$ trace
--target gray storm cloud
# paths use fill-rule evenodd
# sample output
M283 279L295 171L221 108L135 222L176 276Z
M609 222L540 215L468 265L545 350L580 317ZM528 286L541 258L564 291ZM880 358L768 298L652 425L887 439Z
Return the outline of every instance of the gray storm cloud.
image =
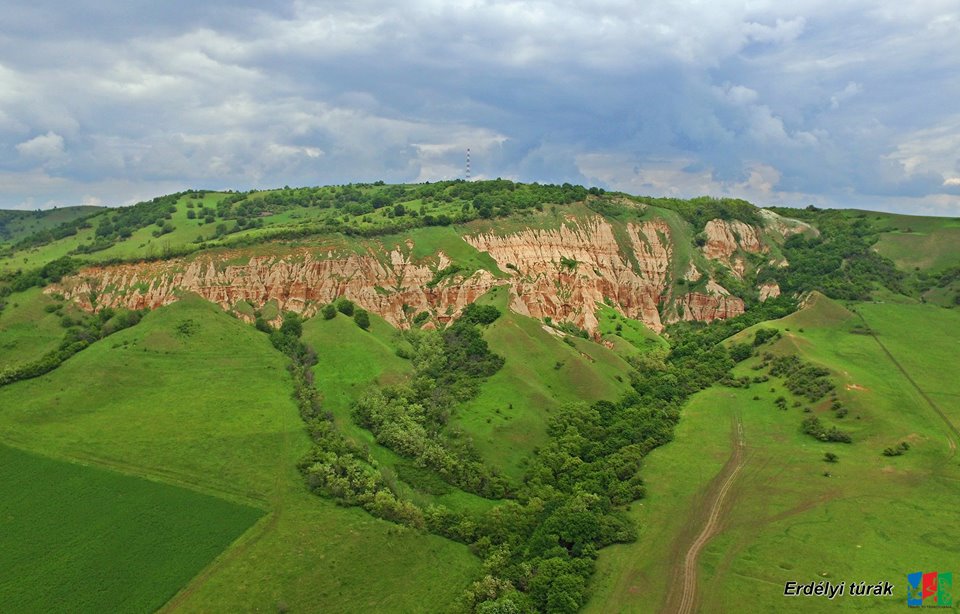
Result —
M765 204L849 206L960 216L960 62L960 7L954 2L744 3L604 2L296 2L252 3L39 2L5 5L0 30L0 208L28 208L96 202L123 204L180 188L245 188L358 181L427 181L461 176L464 150L471 147L475 175L532 181L575 182L658 195L734 195Z

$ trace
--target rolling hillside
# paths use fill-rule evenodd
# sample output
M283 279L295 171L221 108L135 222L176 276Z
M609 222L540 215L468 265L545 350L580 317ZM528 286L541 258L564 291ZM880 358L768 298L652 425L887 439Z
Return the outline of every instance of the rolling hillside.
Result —
M0 602L29 610L141 611L545 612L804 611L805 603L782 601L784 581L901 581L908 570L949 569L956 556L949 512L960 503L957 456L960 390L955 389L960 252L952 236L958 221L852 211L763 209L732 199L657 199L576 187L496 181L404 185L365 184L248 192L188 191L117 209L63 209L47 214L3 214L0 241L0 451L17 470L0 475L0 518L18 537L0 567ZM102 518L112 539L133 544L117 564L160 557L180 562L172 569L149 565L120 584L103 584L30 546L70 500L81 518ZM88 548L105 529L87 522L62 552L86 569L111 552ZM902 609L902 594L836 601L837 609ZM144 537L136 518L164 524L168 552ZM36 600L29 587L48 587L50 574L63 580L48 601ZM191 519L175 511L186 506L199 510ZM36 524L24 522L26 508L37 512Z

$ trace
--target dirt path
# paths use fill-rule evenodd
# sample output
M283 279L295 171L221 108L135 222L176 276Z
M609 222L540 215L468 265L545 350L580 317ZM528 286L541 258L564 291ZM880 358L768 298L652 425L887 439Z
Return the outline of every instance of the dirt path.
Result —
M738 415L735 419L735 438L734 448L730 458L710 484L707 497L697 518L704 518L703 528L687 550L680 568L674 576L678 581L673 583L663 611L684 614L692 613L697 601L697 576L699 557L704 547L717 532L720 526L724 510L724 503L737 476L745 464L745 456L744 452L745 442L742 422Z

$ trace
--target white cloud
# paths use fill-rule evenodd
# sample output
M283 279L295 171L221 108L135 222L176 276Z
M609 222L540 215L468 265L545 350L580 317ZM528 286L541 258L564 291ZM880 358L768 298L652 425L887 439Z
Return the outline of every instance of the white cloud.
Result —
M797 18L787 20L780 18L776 19L775 25L769 26L760 23L752 22L745 23L743 27L743 32L750 40L761 43L776 43L781 44L791 42L800 36L803 32L807 21L802 17L795 17Z
M943 185L955 185L947 182L954 173L960 161L960 115L956 115L939 123L904 135L894 151L886 157L900 163L908 175L929 172L938 173L944 177L945 181Z
M50 131L43 135L40 135L16 145L15 148L23 157L45 161L61 157L64 153L64 139L60 135Z
M841 103L855 96L863 91L863 86L860 84L853 81L850 81L843 89L833 94L830 98L831 108L835 110L840 108Z

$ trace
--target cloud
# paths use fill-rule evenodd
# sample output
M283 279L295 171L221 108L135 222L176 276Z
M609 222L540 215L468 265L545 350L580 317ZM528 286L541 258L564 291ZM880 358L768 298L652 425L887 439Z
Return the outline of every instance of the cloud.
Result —
M830 97L830 105L833 110L839 109L841 103L855 96L863 91L862 85L851 80L843 89L837 92Z
M688 2L627 3L620 0L516 0L464 3L416 0L398 5L381 0L314 2L174 2L163 7L108 0L27 4L4 10L6 33L0 39L0 169L0 206L74 202L78 193L114 205L170 187L245 188L369 180L420 181L462 176L465 148L472 148L476 176L559 182L598 182L605 187L655 193L706 193L847 207L863 203L960 213L952 180L960 176L960 127L952 101L960 98L960 55L949 52L960 34L960 6L948 1L907 4L883 1L765 3L720 0L691 10Z
M64 153L64 139L60 135L50 131L43 135L40 135L16 145L15 148L19 153L23 157L47 161L61 157Z

